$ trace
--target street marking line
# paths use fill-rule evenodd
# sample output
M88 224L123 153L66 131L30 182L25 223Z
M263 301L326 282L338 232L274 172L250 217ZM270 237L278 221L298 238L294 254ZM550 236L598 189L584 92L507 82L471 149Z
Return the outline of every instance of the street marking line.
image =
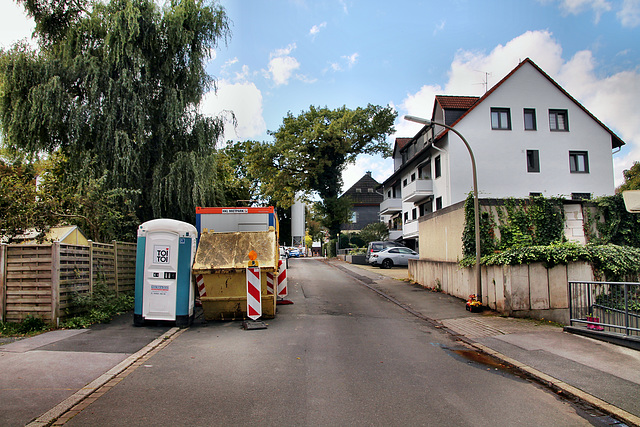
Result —
M137 352L131 355L102 375L54 407L26 425L26 427L43 427L53 425L62 425L80 412L84 408L77 410L82 402L95 392L112 388L116 384L106 385L111 381L129 369L140 360L146 360L161 349L165 347L182 333L188 329L182 329L175 327L153 341Z

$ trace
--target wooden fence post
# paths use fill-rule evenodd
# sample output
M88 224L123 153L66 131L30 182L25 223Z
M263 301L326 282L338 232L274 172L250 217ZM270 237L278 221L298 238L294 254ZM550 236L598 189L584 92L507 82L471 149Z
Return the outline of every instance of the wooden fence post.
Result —
M89 295L91 296L93 295L94 279L94 243L92 240L88 240L89 248Z
M113 243L114 259L114 276L115 286L116 296L119 296L119 282L118 255L118 243L115 239L111 242Z
M51 249L51 301L51 322L56 326L58 326L60 314L59 312L60 308L60 242L52 242Z
M1 243L0 246L0 321L4 322L6 318L6 285L7 247L5 243Z

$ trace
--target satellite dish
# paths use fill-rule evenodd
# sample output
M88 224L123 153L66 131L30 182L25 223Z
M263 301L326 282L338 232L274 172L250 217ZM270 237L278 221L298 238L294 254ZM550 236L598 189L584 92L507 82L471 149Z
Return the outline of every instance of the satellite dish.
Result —
M640 190L630 190L622 192L623 198L627 211L631 213L640 213Z

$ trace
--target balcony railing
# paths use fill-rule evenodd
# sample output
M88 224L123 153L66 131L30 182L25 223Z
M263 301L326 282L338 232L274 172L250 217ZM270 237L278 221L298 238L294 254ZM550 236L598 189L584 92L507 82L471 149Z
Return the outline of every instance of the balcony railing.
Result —
M419 232L419 221L417 220L411 220L403 224L403 238L413 238L418 236Z
M416 203L430 196L433 196L433 181L430 179L418 179L409 183L402 189L403 201L406 202Z
M386 198L380 205L380 214L385 215L401 212L402 210L402 198Z

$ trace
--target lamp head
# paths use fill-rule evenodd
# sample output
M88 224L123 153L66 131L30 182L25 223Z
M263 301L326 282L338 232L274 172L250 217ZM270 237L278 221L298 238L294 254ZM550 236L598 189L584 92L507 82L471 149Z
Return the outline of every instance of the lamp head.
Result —
M409 115L405 115L404 118L405 120L414 122L425 125L430 125L432 124L431 120L419 117Z

